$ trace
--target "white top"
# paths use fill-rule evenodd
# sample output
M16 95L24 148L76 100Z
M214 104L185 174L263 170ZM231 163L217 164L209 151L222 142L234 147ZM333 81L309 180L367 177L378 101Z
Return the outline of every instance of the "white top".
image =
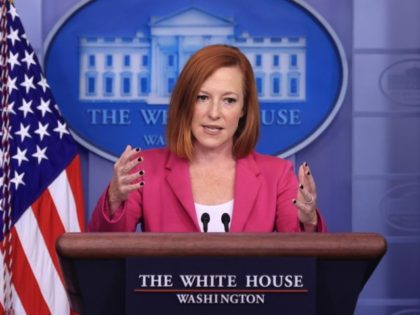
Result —
M233 199L225 203L217 205L204 205L196 203L195 204L196 213L201 232L204 232L203 227L202 216L205 212L209 215L210 219L207 226L208 227L207 232L225 232L225 226L222 221L222 214L227 213L230 219L229 222L229 231L231 226L233 207L234 201Z

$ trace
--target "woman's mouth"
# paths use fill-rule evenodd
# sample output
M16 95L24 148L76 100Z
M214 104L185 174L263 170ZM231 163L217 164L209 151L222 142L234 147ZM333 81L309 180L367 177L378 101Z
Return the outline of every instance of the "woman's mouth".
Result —
M203 128L205 132L212 135L217 134L223 129L222 127L215 125L203 125Z

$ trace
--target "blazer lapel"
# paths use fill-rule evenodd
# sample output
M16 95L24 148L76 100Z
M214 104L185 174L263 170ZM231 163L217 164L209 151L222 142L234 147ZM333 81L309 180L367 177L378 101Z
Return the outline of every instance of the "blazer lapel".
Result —
M189 173L189 165L187 160L178 158L177 156L172 153L169 153L168 163L167 161L166 168L170 171L166 177L167 182L191 220L197 232L200 231L197 218L193 199L191 183Z
M260 171L255 161L253 153L246 157L237 161L235 178L234 199L234 207L232 217L231 232L243 232L243 230L250 214L254 206L261 184L258 178Z

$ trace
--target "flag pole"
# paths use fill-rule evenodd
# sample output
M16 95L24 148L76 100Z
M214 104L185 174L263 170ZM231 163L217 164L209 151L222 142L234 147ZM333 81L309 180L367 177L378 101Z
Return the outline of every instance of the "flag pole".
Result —
M4 298L3 305L5 315L14 315L12 295L12 279L13 275L12 270L13 257L12 252L12 239L11 226L12 222L11 213L11 170L10 147L10 135L9 104L9 96L8 79L9 75L8 70L8 65L9 49L7 40L8 36L7 22L8 6L12 5L12 0L8 4L6 0L1 0L1 22L0 26L1 38L1 47L0 51L2 63L1 66L1 90L2 94L1 101L1 113L2 123L1 128L2 132L1 149L2 187L2 197L0 206L2 211L2 230L3 240L2 244L3 252L3 282Z

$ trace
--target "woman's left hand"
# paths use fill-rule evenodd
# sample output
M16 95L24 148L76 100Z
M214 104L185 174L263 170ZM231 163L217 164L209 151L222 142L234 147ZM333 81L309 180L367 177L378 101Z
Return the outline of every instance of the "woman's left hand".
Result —
M307 225L316 226L318 222L317 215L317 198L316 187L314 179L307 163L303 163L299 168L298 176L299 184L298 193L296 198L293 202L298 210L298 217L301 223Z

